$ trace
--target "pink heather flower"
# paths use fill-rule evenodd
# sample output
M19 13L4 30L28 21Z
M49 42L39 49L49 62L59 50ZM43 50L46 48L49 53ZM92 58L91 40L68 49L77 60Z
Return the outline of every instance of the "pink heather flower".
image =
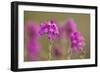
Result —
M52 20L45 23L42 23L40 27L40 32L39 30L40 35L48 34L48 38L50 39L54 39L59 35L59 31L57 25L55 21Z
M71 44L71 48L73 48L73 50L77 52L81 50L82 50L85 45L84 38L80 33L81 32L71 32L69 38L70 36Z
M68 31L67 32L68 35L70 40L71 40L71 47L73 51L78 52L83 49L83 48L85 45L85 40L81 33L77 30L77 28L76 24L74 20L70 18L69 20L68 18L67 27Z

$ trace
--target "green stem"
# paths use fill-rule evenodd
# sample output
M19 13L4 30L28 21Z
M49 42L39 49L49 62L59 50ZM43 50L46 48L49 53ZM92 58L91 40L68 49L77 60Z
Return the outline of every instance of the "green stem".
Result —
M67 59L71 59L72 53L72 49L69 45L68 54L68 55ZM70 39L69 41L70 43L69 44L71 45Z
M52 45L50 45L49 48L49 59L51 59L51 51Z
M51 55L52 45L52 40L50 40L49 51L49 60L51 60L51 56L52 57Z
M71 59L72 53L71 49L69 49L68 52L68 59Z

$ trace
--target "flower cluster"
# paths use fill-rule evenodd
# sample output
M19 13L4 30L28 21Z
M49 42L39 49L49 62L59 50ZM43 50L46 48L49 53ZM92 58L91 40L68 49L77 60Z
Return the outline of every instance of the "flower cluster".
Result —
M85 45L85 41L83 36L82 35L77 29L76 23L75 23L73 19L70 18L67 23L67 25L68 31L67 31L69 38L71 42L71 46L72 50L76 51L74 52L80 52L78 51L82 50Z
M52 20L45 23L42 23L40 27L40 32L39 30L40 35L47 34L49 39L52 40L50 39L54 39L59 35L59 31L55 21Z
M73 48L73 50L77 52L81 50L82 50L85 45L84 41L84 37L82 36L80 32L71 32L70 35L71 44L71 48Z

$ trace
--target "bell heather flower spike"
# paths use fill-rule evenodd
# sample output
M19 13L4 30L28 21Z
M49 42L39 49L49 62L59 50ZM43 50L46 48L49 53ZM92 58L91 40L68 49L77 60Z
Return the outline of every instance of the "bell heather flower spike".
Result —
M47 34L49 39L50 40L57 39L55 38L59 35L59 31L55 21L53 20L49 21L45 23L42 23L40 27L40 32L39 30L40 35L42 35Z
M68 35L68 36L71 42L71 47L73 51L77 52L82 51L84 46L85 46L85 40L81 33L77 30L77 26L74 20L70 18L69 17L67 24L68 33L67 31Z
M25 24L26 26L25 27L25 31L27 35L28 39L27 43L26 44L27 51L28 57L29 59L33 60L37 60L38 56L40 52L40 47L41 49L39 42L38 41L39 33L38 35L39 27L36 23L30 21Z
M49 49L49 59L51 59L51 52L53 41L54 40L58 37L59 33L59 30L57 26L55 21L53 20L49 20L51 21L48 21L44 23L41 24L39 34L40 32L40 35L48 34L47 35L50 42Z

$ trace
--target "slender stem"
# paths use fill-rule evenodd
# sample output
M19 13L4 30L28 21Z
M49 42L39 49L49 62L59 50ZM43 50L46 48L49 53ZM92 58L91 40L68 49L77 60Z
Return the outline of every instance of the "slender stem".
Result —
M70 47L71 43L70 39L69 41L70 43L68 51L68 55L67 59L71 59L72 53L72 48Z
M50 45L49 48L49 59L51 59L51 51L52 45Z
M72 54L71 47L68 51L68 59L71 59Z
M49 58L51 61L51 56L52 44L52 40L50 40L49 51Z

